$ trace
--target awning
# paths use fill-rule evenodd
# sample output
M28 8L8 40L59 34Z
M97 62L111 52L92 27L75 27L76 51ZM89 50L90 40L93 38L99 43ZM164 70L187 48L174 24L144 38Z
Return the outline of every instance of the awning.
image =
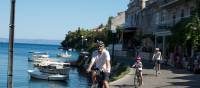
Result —
M155 32L154 35L157 36L168 36L172 35L171 31L161 31L159 32Z
M134 32L138 29L135 27L129 27L127 28L126 28L122 31L127 32Z

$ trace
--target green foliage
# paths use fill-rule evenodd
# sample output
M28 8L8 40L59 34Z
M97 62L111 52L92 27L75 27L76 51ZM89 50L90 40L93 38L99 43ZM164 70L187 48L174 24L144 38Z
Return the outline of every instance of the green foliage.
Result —
M95 46L96 40L100 40L104 41L104 42L106 46L113 41L110 41L112 37L111 33L112 32L105 27L106 26L100 25L99 27L103 28L102 31L100 31L96 32L91 30L91 31L81 28L79 28L74 32L68 32L68 33L62 43L61 43L63 47L68 48L74 48L80 50L82 47L82 37L80 36L84 36L83 39L84 41L83 42L83 48L88 51L93 51ZM84 40L85 39L87 39L87 41Z
M112 43L115 39L115 42L120 42L119 40L121 39L122 33L123 28L121 27L117 27L116 31L118 32L114 35L112 33L110 29L111 27L111 19L114 17L109 17L108 20L107 24L105 26L102 24L99 25L97 29L102 29L101 31L97 31L89 30L82 28L78 27L78 29L74 32L69 31L65 38L66 39L62 41L61 44L64 48L74 48L80 50L82 47L82 37L80 36L84 36L83 39L87 39L87 41L84 40L83 45L83 47L85 50L90 52L94 50L95 46L95 44L96 40L100 40L104 41L105 45L107 46L107 45ZM114 40L113 38L114 36Z
M129 67L120 65L116 72L112 75L110 81L114 81L123 77L130 72L130 68Z
M184 19L179 22L171 29L172 35L170 39L171 43L171 46L179 45L184 46L186 46L187 43L191 43L193 47L194 48L200 46L200 20L197 14L189 18L185 19Z
M191 18L191 22L189 22L186 26L186 32L187 30L186 35L186 41L192 40L191 41L194 48L195 48L199 46L200 46L200 20L198 16L199 15L196 15Z
M190 19L186 18L188 19L183 19L174 26L171 28L172 35L170 39L171 44L174 46L178 44L178 45L182 45L183 46L186 42L186 35L187 31L186 26L190 21Z

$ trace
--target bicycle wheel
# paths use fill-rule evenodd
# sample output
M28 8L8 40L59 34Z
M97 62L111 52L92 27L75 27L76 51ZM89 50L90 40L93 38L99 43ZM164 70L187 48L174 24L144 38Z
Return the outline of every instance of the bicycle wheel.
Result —
M91 87L92 88L97 88L98 85L95 83L96 84L92 84Z
M98 88L103 88L103 82L101 81L99 81L97 87Z
M103 86L102 82L99 82L92 84L91 88L103 88Z
M136 73L134 77L134 84L135 88L138 88L139 86L139 82L140 84L138 73Z

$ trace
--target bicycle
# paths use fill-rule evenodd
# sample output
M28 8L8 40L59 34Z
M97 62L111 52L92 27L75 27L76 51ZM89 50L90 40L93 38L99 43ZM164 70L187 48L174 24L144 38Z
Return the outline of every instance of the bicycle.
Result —
M91 71L96 73L92 73L95 74L93 78L92 76L92 78L93 84L92 82L91 88L103 88L103 79L102 81L103 76L103 72L99 70L95 70Z
M140 85L140 75L139 77L140 74L138 69L136 68L135 70L134 83L135 88L138 88Z

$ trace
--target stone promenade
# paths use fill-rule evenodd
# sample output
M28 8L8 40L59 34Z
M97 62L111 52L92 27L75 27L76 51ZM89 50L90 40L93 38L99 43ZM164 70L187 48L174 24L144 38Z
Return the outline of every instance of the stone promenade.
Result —
M174 67L168 66L162 66L161 74L157 77L156 77L154 73L156 73L151 69L153 68L151 64L147 62L145 64L144 62L143 75L144 81L144 85L143 85L138 88L200 88L200 75L198 74L194 74L185 70L186 69L175 69ZM129 73L122 78L116 81L110 83L110 87L113 88L134 88L133 82L134 74L134 69L131 69L130 73Z

